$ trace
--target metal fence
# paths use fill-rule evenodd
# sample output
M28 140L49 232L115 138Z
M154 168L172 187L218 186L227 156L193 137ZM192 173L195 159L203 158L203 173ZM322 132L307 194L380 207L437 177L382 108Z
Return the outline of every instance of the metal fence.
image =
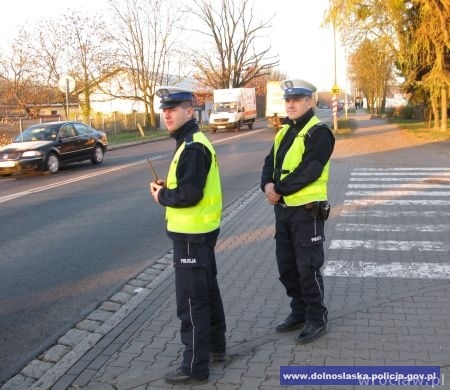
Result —
M138 131L138 126L145 127L145 113L116 114L114 113L109 115L98 114L91 118L89 124L96 129L104 131L107 133L119 133L129 131ZM64 118L60 116L46 116L36 119L9 117L3 117L0 121L0 134L2 138L11 140L18 135L24 130L30 126L35 124L56 121L64 120ZM159 128L159 117L157 114L157 118L156 128ZM81 121L82 117L76 117L72 119Z

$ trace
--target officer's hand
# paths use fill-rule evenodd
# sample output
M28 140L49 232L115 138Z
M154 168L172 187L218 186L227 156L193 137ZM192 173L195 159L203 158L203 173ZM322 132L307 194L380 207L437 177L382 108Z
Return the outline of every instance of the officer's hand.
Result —
M277 204L281 197L281 195L277 193L276 192L274 189L274 183L267 183L264 188L265 196L266 194L266 199L269 203L273 205Z
M164 186L158 183L162 181L160 180L157 181L154 181L150 183L150 192L152 196L157 203L159 203L158 196L159 192L163 187Z
M166 187L166 181L161 179L157 179L159 180L156 180L156 183L164 187Z

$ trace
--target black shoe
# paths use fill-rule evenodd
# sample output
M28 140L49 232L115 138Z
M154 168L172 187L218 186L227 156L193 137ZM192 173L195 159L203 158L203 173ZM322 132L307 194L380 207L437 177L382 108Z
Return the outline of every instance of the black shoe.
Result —
M207 382L208 378L207 377L202 379L200 378L193 377L188 373L181 367L177 368L177 369L166 374L164 378L167 383L176 384L202 384Z
M281 332L286 332L304 327L306 321L302 318L297 317L293 314L291 313L284 321L275 328L276 332L283 333Z
M209 357L210 355L210 361L213 362L221 362L226 360L226 353L224 352L220 352L214 353L216 352L210 352Z
M327 333L327 323L325 322L324 324L320 325L306 324L305 326L296 338L296 339L299 344L307 344L312 342L319 338L323 335Z

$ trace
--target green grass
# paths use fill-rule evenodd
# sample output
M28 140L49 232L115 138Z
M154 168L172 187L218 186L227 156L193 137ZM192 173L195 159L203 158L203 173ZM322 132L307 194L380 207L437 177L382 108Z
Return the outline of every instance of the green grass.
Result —
M338 130L334 133L337 135L343 136L351 134L356 128L357 126L356 121L350 118L338 118L337 129Z
M450 139L450 119L448 120L447 127L446 131L437 130L433 128L428 128L426 123L424 121L420 121L413 119L390 118L388 122L397 124L398 126L419 137L434 140L445 140Z
M118 133L110 132L107 133L108 143L112 145L117 145L140 141L145 141L143 142L149 141L166 138L168 137L168 132L165 130L153 130L146 132L143 137L139 131L134 131L116 132Z
M403 129L418 137L429 140L445 140L450 139L450 118L448 121L447 131L436 130L432 128L427 128L426 124L425 122L411 119L404 119L395 117L393 118L389 118L389 122L397 125ZM350 118L338 118L338 129L334 134L338 136L350 136L357 126L357 122Z

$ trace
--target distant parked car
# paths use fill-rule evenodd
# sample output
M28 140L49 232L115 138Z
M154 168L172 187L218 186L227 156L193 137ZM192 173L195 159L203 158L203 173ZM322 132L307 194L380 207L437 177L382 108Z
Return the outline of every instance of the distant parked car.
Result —
M23 171L36 170L48 171L53 174L59 171L60 166L71 163L87 160L91 160L94 165L102 163L107 147L107 137L105 133L80 122L72 121L60 121L37 124L29 127L14 139L13 143L0 148L0 176L6 176Z

